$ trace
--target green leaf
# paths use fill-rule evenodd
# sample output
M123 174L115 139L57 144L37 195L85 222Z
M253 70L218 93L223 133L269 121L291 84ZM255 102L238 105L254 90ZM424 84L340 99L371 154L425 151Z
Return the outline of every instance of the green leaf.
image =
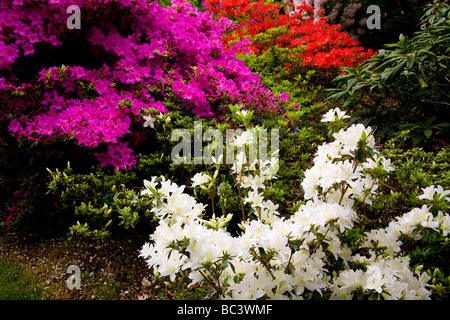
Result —
M316 235L317 239L321 241L325 240L325 236L321 233L317 232Z
M446 128L450 127L450 123L440 123L436 125L436 127L443 128L447 127Z
M228 264L228 260L224 259L223 261L222 259L222 266L224 269L228 267L229 263Z
M329 228L331 232L335 232L336 228L334 224L330 224L329 227Z
M264 249L263 247L258 247L258 250L261 257L264 258L268 255L267 254Z
M423 88L428 87L427 83L425 81L422 77L419 77L418 79L421 86L421 88Z
M361 148L360 148L356 151L356 155L355 156L357 160L361 163L364 162L365 154L363 149Z
M429 127L434 121L436 117L432 117L428 119L426 120L428 121L426 121L424 126L427 127Z
M431 129L426 129L424 132L425 137L428 139L432 136L432 132L433 133Z
M290 240L289 241L289 245L294 251L298 251L299 249L299 247L294 241Z
M421 135L417 135L413 137L412 142L413 147L417 146L423 139L423 136Z
M233 264L229 262L228 261L230 268L231 266L231 268L234 274L235 273L236 274L235 268Z
M397 77L404 68L407 62L407 60L404 60L401 62L394 68L390 71L388 73L386 77L387 82L388 81Z
M415 53L412 53L407 55L407 67L408 69L412 69L414 65L415 61L416 55Z

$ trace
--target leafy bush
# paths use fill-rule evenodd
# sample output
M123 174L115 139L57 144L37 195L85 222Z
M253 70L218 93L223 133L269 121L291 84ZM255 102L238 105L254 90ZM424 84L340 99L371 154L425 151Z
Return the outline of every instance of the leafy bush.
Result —
M85 171L89 169L92 163L96 163L95 157L86 150L75 150L71 143L66 141L60 141L50 144L46 144L23 140L19 141L6 132L0 146L0 226L4 228L14 228L29 233L37 233L48 236L57 234L68 227L67 222L72 213L59 210L59 195L48 194L46 187L48 180L46 168L64 167L68 159L75 162L78 170Z
M421 148L415 148L404 150L398 147L398 139L394 139L385 144L380 152L381 155L391 160L391 165L396 169L380 183L378 196L374 200L371 206L361 205L358 209L362 223L367 228L387 225L400 212L420 207L425 203L433 209L429 210L436 216L439 211L444 212L449 212L448 202L436 201L432 199L424 199L419 195L421 190L433 190L435 185L440 185L446 190L450 190L450 152L448 148L433 152L426 152ZM412 243L406 239L404 248L410 257L412 265L421 265L430 270L437 268L446 275L450 275L450 269L446 258L450 252L450 247L447 238L441 238L431 231L421 230L423 239Z
M122 173L119 171L113 174L109 174L105 173L100 170L93 174L86 175L82 174L74 174L69 163L67 167L62 173L57 168L55 172L48 169L52 179L48 187L51 192L60 196L60 204L62 210L69 209L74 210L75 214L80 217L87 216L89 223L80 224L79 220L78 222L70 228L70 234L75 235L105 237L110 235L112 231L121 226L125 230L136 227L138 223L143 224L153 221L148 208L148 201L139 197L137 193L132 189L126 188L125 184L128 184L136 175L132 173Z
M450 86L449 77L450 73L449 62L450 20L450 7L447 3L443 2L427 6L421 21L422 25L421 30L410 39L401 35L398 43L386 45L387 50L381 50L378 54L367 60L357 67L344 69L346 73L335 78L338 88L330 90L332 100L337 101L342 98L345 102L343 107L357 108L358 112L352 114L355 119L361 118L362 123L376 125L378 129L376 134L380 137L389 137L392 133L410 129L411 145L415 146L423 142L427 142L432 138L438 139L448 133L449 123L441 122L448 118L448 108L450 101L450 97L447 92Z
M280 203L293 203L299 200L303 192L298 182L298 177L302 177L310 162L318 143L326 139L327 128L319 121L321 111L324 107L324 94L321 86L314 83L320 82L320 78L314 70L305 71L296 57L291 54L299 48L281 48L277 46L271 46L263 53L246 55L242 54L236 55L254 72L261 75L262 83L284 101L282 106L279 110L279 114L254 119L254 124L261 125L268 128L277 128L280 133L280 168L278 172L278 178L275 182L278 191L271 195L271 200ZM265 37L274 37L278 32L276 27L264 34L257 35L262 42ZM281 211L288 214L289 206L282 206Z

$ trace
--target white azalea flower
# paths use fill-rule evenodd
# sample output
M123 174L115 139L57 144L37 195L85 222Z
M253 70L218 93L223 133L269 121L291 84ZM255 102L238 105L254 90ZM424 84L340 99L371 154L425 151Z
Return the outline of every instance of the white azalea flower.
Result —
M201 186L211 181L211 177L209 175L202 173L196 173L192 179L193 183L192 182L192 187Z
M439 194L439 198L445 198L449 202L450 198L446 196L450 194L450 190L444 190L442 186L438 186L436 187L433 185L430 186L425 188L422 188L423 194L418 197L420 199L433 200L436 193Z
M156 118L151 115L147 115L149 116L143 116L143 117L145 121L145 122L143 126L146 127L151 126L149 127L154 128L154 124L156 120Z
M350 118L350 116L346 115L346 113L345 111L341 111L339 108L335 108L330 110L326 113L323 115L321 122L330 122L339 121L348 118Z

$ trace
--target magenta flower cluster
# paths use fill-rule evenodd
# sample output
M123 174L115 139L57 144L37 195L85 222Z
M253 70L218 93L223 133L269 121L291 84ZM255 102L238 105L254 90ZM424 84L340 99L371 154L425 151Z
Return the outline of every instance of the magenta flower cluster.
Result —
M169 8L163 8L158 3L141 0L13 0L2 0L0 6L0 103L6 107L0 113L0 118L9 121L8 129L20 139L24 138L42 142L57 139L71 139L82 147L106 149L106 153L96 152L101 166L112 165L115 170L129 168L136 162L136 157L128 145L129 137L133 136L132 127L142 126L147 109L165 113L174 106L180 106L200 117L220 117L222 109L229 104L242 103L249 109L278 109L286 97L282 96L278 98L261 84L260 78L235 57L236 53L245 51L245 40L237 44L229 50L225 50L221 39L226 31L235 26L227 19L213 20L211 13L202 12L181 0L174 0ZM26 65L27 58L43 52L49 48L71 45L73 39L83 40L83 48L74 47L70 49L97 59L75 64L69 62L43 66L36 73L28 74L34 69ZM66 10L69 5L78 5L81 10L81 29L69 30L65 24L69 15ZM59 61L64 61L64 57L54 57Z

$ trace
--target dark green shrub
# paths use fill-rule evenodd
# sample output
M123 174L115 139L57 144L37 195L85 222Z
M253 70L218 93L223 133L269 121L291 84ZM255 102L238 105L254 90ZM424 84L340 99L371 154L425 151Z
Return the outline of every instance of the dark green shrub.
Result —
M421 7L433 1L427 0L386 1L380 0L339 0L337 1L329 1L325 4L326 14L330 19L329 22L333 24L340 24L343 31L358 39L365 48L371 48L375 50L383 48L384 44L395 42L401 33L406 36L412 36L415 31L417 31L421 15ZM366 20L371 14L366 12L369 5L377 5L380 9L381 17L381 29L369 29L365 24Z
M403 130L411 130L406 145L415 146L421 143L425 145L432 140L437 141L444 139L448 136L450 96L448 92L450 87L450 60L448 43L450 43L450 6L443 2L427 6L421 21L422 25L421 30L411 38L401 35L399 42L386 45L386 50L380 50L379 53L355 68L344 68L345 73L336 78L337 88L330 90L330 99L337 101L344 98L344 107L354 108L353 119L359 120L366 125L378 126L376 135L381 138L388 138L393 134Z

